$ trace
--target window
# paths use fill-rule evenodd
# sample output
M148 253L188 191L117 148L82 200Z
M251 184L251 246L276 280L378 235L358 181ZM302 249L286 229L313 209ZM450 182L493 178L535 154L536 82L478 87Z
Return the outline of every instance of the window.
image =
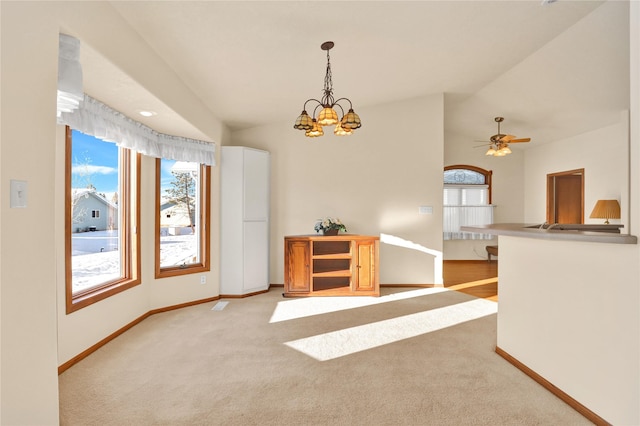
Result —
M445 166L444 176L443 225L443 240L464 239L492 239L491 235L462 232L459 227L464 226L484 225L493 223L493 205L491 205L491 182L492 172L473 166L465 165Z
M139 202L139 184L140 156L129 150L66 127L65 221L66 279L66 312L70 313L134 286L140 283L140 264L139 260L140 244L138 232L139 226L139 215L137 209Z
M166 277L199 272L210 270L209 237L210 199L209 195L210 181L210 167L198 163L160 159L156 159L156 278Z

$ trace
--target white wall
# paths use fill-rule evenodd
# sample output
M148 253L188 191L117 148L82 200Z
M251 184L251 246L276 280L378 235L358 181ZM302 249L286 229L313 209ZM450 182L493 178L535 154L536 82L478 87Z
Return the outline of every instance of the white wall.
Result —
M547 174L584 168L584 209L585 223L604 223L603 219L588 219L597 199L617 199L621 206L621 219L616 220L612 219L610 223L620 223L625 224L624 232L628 232L629 218L629 200L628 193L629 159L628 111L622 111L620 115L620 123L549 144L537 146L526 151L525 162L525 223L543 223L546 219L546 196Z
M638 307L640 295L638 245L605 244L539 240L500 236L501 257L499 262L500 296L497 339L498 346L611 424L634 425L640 422L638 407L639 400L640 318Z
M362 120L363 127L350 136L336 137L328 127L324 136L319 138L307 138L302 131L293 129L296 112L292 112L291 121L232 133L232 145L246 146L270 151L272 161L271 192L271 282L283 284L284 253L283 240L286 235L313 234L315 221L324 216L337 216L343 221L350 233L372 235L388 234L404 240L404 245L417 244L413 249L381 242L380 282L386 284L441 283L441 260L423 250L442 252L443 95L439 94L366 108L355 108ZM420 215L417 208L422 205L433 206L434 215Z
M3 2L0 28L2 41L1 82L2 101L1 116L0 175L2 199L0 210L0 232L2 236L0 249L1 321L0 337L1 413L0 424L7 425L31 424L58 424L57 360L56 351L56 299L55 288L56 258L54 250L54 217L51 210L55 197L53 189L54 165L50 160L54 157L58 27L46 17L54 10L48 4L38 4L41 12L33 16L20 4ZM9 207L9 185L11 178L27 181L27 209L13 209Z
M640 246L537 240L500 236L501 260L499 264L500 290L500 308L498 318L498 346L612 424L640 425L640 265ZM638 235L640 216L639 194L640 144L640 2L630 2L630 110L628 126L630 136L627 140L624 113L619 124L568 139L558 146L560 156L549 156L540 150L526 159L526 204L532 211L530 219L541 217L539 186L548 170L564 170L585 166L587 178L585 191L592 201L599 197L621 195L623 215L629 206L628 215L622 219L633 235ZM626 181L624 177L627 161L630 166L630 198L626 198ZM627 152L625 143L628 139L631 146ZM616 156L604 150L621 153ZM576 155L585 151L590 155Z

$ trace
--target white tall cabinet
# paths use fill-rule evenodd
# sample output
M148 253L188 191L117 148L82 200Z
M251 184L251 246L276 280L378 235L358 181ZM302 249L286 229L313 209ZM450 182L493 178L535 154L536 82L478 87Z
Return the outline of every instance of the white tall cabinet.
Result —
M221 272L220 295L241 295L266 290L269 286L269 206L270 156L269 152L252 148L233 146L222 146L221 151Z

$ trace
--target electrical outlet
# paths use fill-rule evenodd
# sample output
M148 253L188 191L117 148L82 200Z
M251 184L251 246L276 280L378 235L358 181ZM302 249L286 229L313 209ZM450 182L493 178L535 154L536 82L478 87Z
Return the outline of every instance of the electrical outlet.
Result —
M200 284L206 284L206 275L201 275L200 278Z

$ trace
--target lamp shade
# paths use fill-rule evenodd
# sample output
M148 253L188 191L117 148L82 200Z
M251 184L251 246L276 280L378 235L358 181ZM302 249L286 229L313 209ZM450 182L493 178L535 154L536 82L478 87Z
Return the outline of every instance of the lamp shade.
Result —
M346 129L342 127L341 123L338 123L335 128L334 130L334 134L338 136L350 135L354 132L350 129Z
M312 120L313 126L313 127L305 132L305 136L310 137L318 137L323 135L324 133L322 127L323 126L318 125L317 121L314 119Z
M304 109L301 114L296 120L296 121L293 128L301 130L305 130L307 131L312 129L313 127L313 123L312 119L307 113Z
M507 154L511 154L512 152L508 146L507 145L503 146L500 150L502 152L506 155Z
M338 117L336 112L331 106L327 105L323 109L320 113L317 121L320 126L328 126L335 125L338 121Z
M341 123L343 128L353 130L357 129L361 127L361 121L359 116L355 113L353 109L349 109L348 113L344 116Z
M591 213L589 217L592 218L597 218L606 219L605 224L609 223L608 219L620 219L620 206L618 200L598 200Z

